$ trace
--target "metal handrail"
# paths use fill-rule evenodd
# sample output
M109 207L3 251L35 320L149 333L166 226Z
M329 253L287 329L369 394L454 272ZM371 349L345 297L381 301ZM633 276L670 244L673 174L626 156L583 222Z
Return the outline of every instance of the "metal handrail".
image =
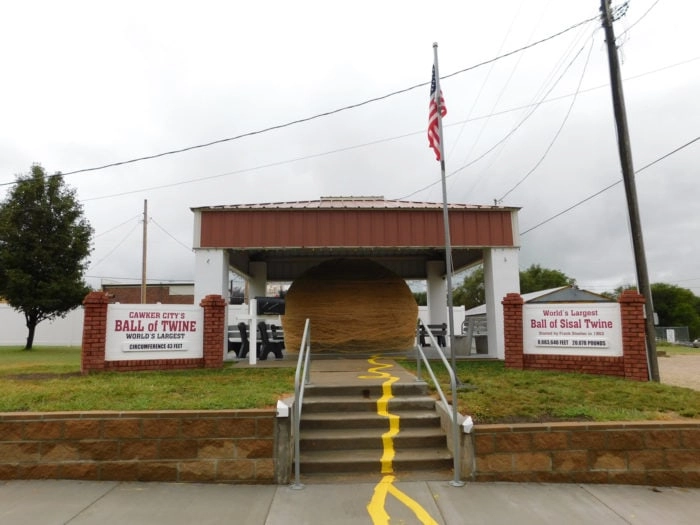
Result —
M449 374L452 394L452 419L453 441L453 466L454 476L453 480L448 483L453 486L463 486L464 482L461 480L460 453L461 446L460 437L460 426L458 420L457 397L457 382L455 373L446 357L442 349L437 343L431 331L423 325L419 319L418 324L419 331L422 328L424 332L429 338L432 347L436 349ZM419 341L415 346L418 351L416 357L417 363L417 379L421 381L421 359L423 360L441 399L445 406L450 406L422 348ZM452 347L451 351L456 351Z
M305 385L309 383L310 377L310 372L309 368L310 362L310 321L307 317L305 323L299 352L295 378L295 390L293 412L294 453L295 459L295 482L289 487L296 490L304 489L304 485L300 481L300 425L301 415Z

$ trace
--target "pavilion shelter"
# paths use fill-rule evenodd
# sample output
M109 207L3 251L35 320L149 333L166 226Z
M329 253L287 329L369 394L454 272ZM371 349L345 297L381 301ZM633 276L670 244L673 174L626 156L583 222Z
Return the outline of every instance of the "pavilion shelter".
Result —
M423 280L426 284L429 324L448 323L443 203L401 201L372 197L325 197L312 201L222 205L192 208L194 215L195 284L194 293L195 305L208 294L219 294L228 299L230 270L246 278L249 297L264 296L268 282L291 282L293 290L295 281L321 265L336 260L375 263L404 280ZM519 239L516 208L452 203L448 206L453 274L482 262L484 266L488 335L488 353L490 357L504 358L503 316L501 300L509 292L519 292ZM346 296L337 297L338 304L352 299L352 286ZM460 320L455 320L455 334L460 332ZM416 317L408 320L415 327Z

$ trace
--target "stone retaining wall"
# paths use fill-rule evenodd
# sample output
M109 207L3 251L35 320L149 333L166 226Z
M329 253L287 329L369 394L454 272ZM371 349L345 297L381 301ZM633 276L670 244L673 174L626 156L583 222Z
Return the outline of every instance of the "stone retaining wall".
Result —
M473 445L475 452L475 470L473 478L478 481L552 482L561 483L598 483L700 487L700 421L655 422L518 424L514 425L476 425L473 431Z
M0 413L0 479L63 479L137 481L250 483L275 483L276 418L274 410L224 410L217 411L100 412L71 413Z
M277 418L274 410L48 413L0 413L0 479L72 479L93 480L240 483L288 483L290 476L291 456L289 418ZM471 434L462 434L462 479L480 481L553 482L562 483L604 483L700 487L700 421L520 424L514 425L476 425ZM451 448L451 432L446 428Z

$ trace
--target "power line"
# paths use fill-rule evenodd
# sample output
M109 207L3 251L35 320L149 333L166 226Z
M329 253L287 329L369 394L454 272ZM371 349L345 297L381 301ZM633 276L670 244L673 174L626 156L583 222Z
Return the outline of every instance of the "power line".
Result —
M384 138L364 143L348 146L327 151L241 169L202 177L126 191L81 199L81 202L99 200L172 187L214 179L283 165L344 152L418 135L423 135L426 130L420 130L391 137ZM451 127L466 123L503 115L544 104L554 102L607 87L610 84L603 84L575 92L551 98L530 104L514 107L490 114L475 117L445 125L445 127ZM700 55L689 59L626 78L627 81L634 80L669 69L685 65L694 61L700 60ZM422 188L411 195L424 190L439 182L439 180L431 185Z
M635 26L644 19L653 8L657 5L660 0L656 0L641 16L624 31L618 36L618 39L625 35L628 32Z
M566 73L576 60L584 48L581 47L560 75L543 96L543 97L521 121L517 124L500 140L476 158L446 175L446 179L455 175L467 168L475 164L489 154L499 146L507 141L535 112L546 98L558 84ZM396 200L403 200L429 188L441 182L441 178L407 195L401 197Z
M591 44L576 90L568 109L560 126L539 160L535 164L518 182L499 199L497 201L500 203L513 191L531 175L542 163L545 159L556 142L569 118L577 98L590 58L593 47L594 40L591 38Z
M192 248L186 245L179 240L167 231L166 229L154 220L156 219L151 218L151 222L155 225L163 232L180 245L184 247L188 252L192 252Z
M547 92L547 87L553 82L558 83L563 76L562 67L564 72L572 65L565 65L579 44L583 48L585 40L584 35L587 30L587 26L581 26L579 34L570 42L569 46L556 63L538 89L532 97L532 101L536 103L545 100L547 95L551 92L551 88ZM503 153L506 147L506 141L497 148L486 164L482 166L465 194L470 194L477 186L481 181L489 169ZM596 22L596 28L589 37L591 40L598 29ZM562 75L558 80L557 75ZM522 53L519 58L522 58Z
M495 110L503 95L510 84L512 79L522 60L525 56L525 52L519 54L516 61L498 95L491 106L491 116L495 116ZM477 138L473 142L467 154L464 158L464 162L467 161L476 147L485 129L489 119L487 118L480 128ZM528 42L532 39L541 22L549 5L545 5L536 24L528 37ZM464 129L465 125L460 128L459 134L455 140L455 147ZM533 97L533 100L537 100L538 95L540 88ZM498 155L493 155L491 164L495 161ZM483 168L484 172L489 167L487 166ZM563 56L565 56L570 51L566 51ZM471 109L469 115L471 117ZM522 5L517 9L519 10Z
M127 239L135 230L139 225L137 222L128 233L123 237L121 241L114 246L112 250L111 250L101 259L96 263L89 266L93 269L101 264L105 260L115 252Z
M100 237L109 233L134 220L142 216L141 215L141 214L131 217L131 218L108 230L94 236L93 239Z
M484 79L468 112L467 121L471 116L489 80L494 68L494 63L492 63L486 74ZM501 42L498 52L501 52L515 24L523 4L521 1ZM492 111L496 106L509 83L513 73L517 67L517 62L515 67L492 106ZM448 156L449 157L454 150L463 132L466 120L459 131ZM467 159L478 142L482 132L487 122L482 124L480 132L474 141L468 154ZM519 55L518 62L525 55L523 53ZM531 33L530 38L533 37Z
M427 86L431 82L423 82L418 84L383 95L314 115L261 129L244 133L231 137L216 140L204 143L122 161L106 164L98 166L49 175L49 177L64 176L101 170L105 169L173 155L224 143L281 129L354 109L420 88ZM599 17L595 16L580 22L547 37L522 47L441 77L441 79L446 79L478 68L521 52L560 36ZM17 183L17 181L0 183L0 187Z
M559 217L594 198L622 182L622 177L620 179L595 193L581 200L569 207L528 229L520 233L521 236L526 234L535 229ZM700 140L700 136L698 136L683 145L660 157L641 168L635 171L635 175L639 173L687 147Z

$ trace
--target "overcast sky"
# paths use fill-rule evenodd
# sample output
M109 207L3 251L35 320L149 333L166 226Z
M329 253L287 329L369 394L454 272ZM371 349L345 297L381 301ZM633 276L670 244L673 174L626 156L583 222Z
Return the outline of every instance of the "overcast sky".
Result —
M636 281L623 184L619 184L551 221L540 224L621 179L603 31L597 18L513 55L477 66L598 16L600 0L502 0L498 2L310 1L25 1L4 3L0 23L3 77L0 87L0 196L4 199L14 177L40 162L50 173L80 170L247 134L353 105L430 81L434 41L439 43L439 67L447 110L444 122L449 202L520 207L521 269L535 263L565 272L583 287L597 293ZM98 288L102 279L139 283L141 268L141 217L145 198L149 206L148 280L194 280L191 207L314 199L330 195L380 195L390 199L441 202L440 170L426 139L428 85L332 115L184 153L64 177L73 186L96 233L87 281ZM639 170L700 136L700 3L693 0L631 0L626 14L616 23L635 170ZM637 174L637 188L651 282L670 282L700 294L699 171L700 139Z

